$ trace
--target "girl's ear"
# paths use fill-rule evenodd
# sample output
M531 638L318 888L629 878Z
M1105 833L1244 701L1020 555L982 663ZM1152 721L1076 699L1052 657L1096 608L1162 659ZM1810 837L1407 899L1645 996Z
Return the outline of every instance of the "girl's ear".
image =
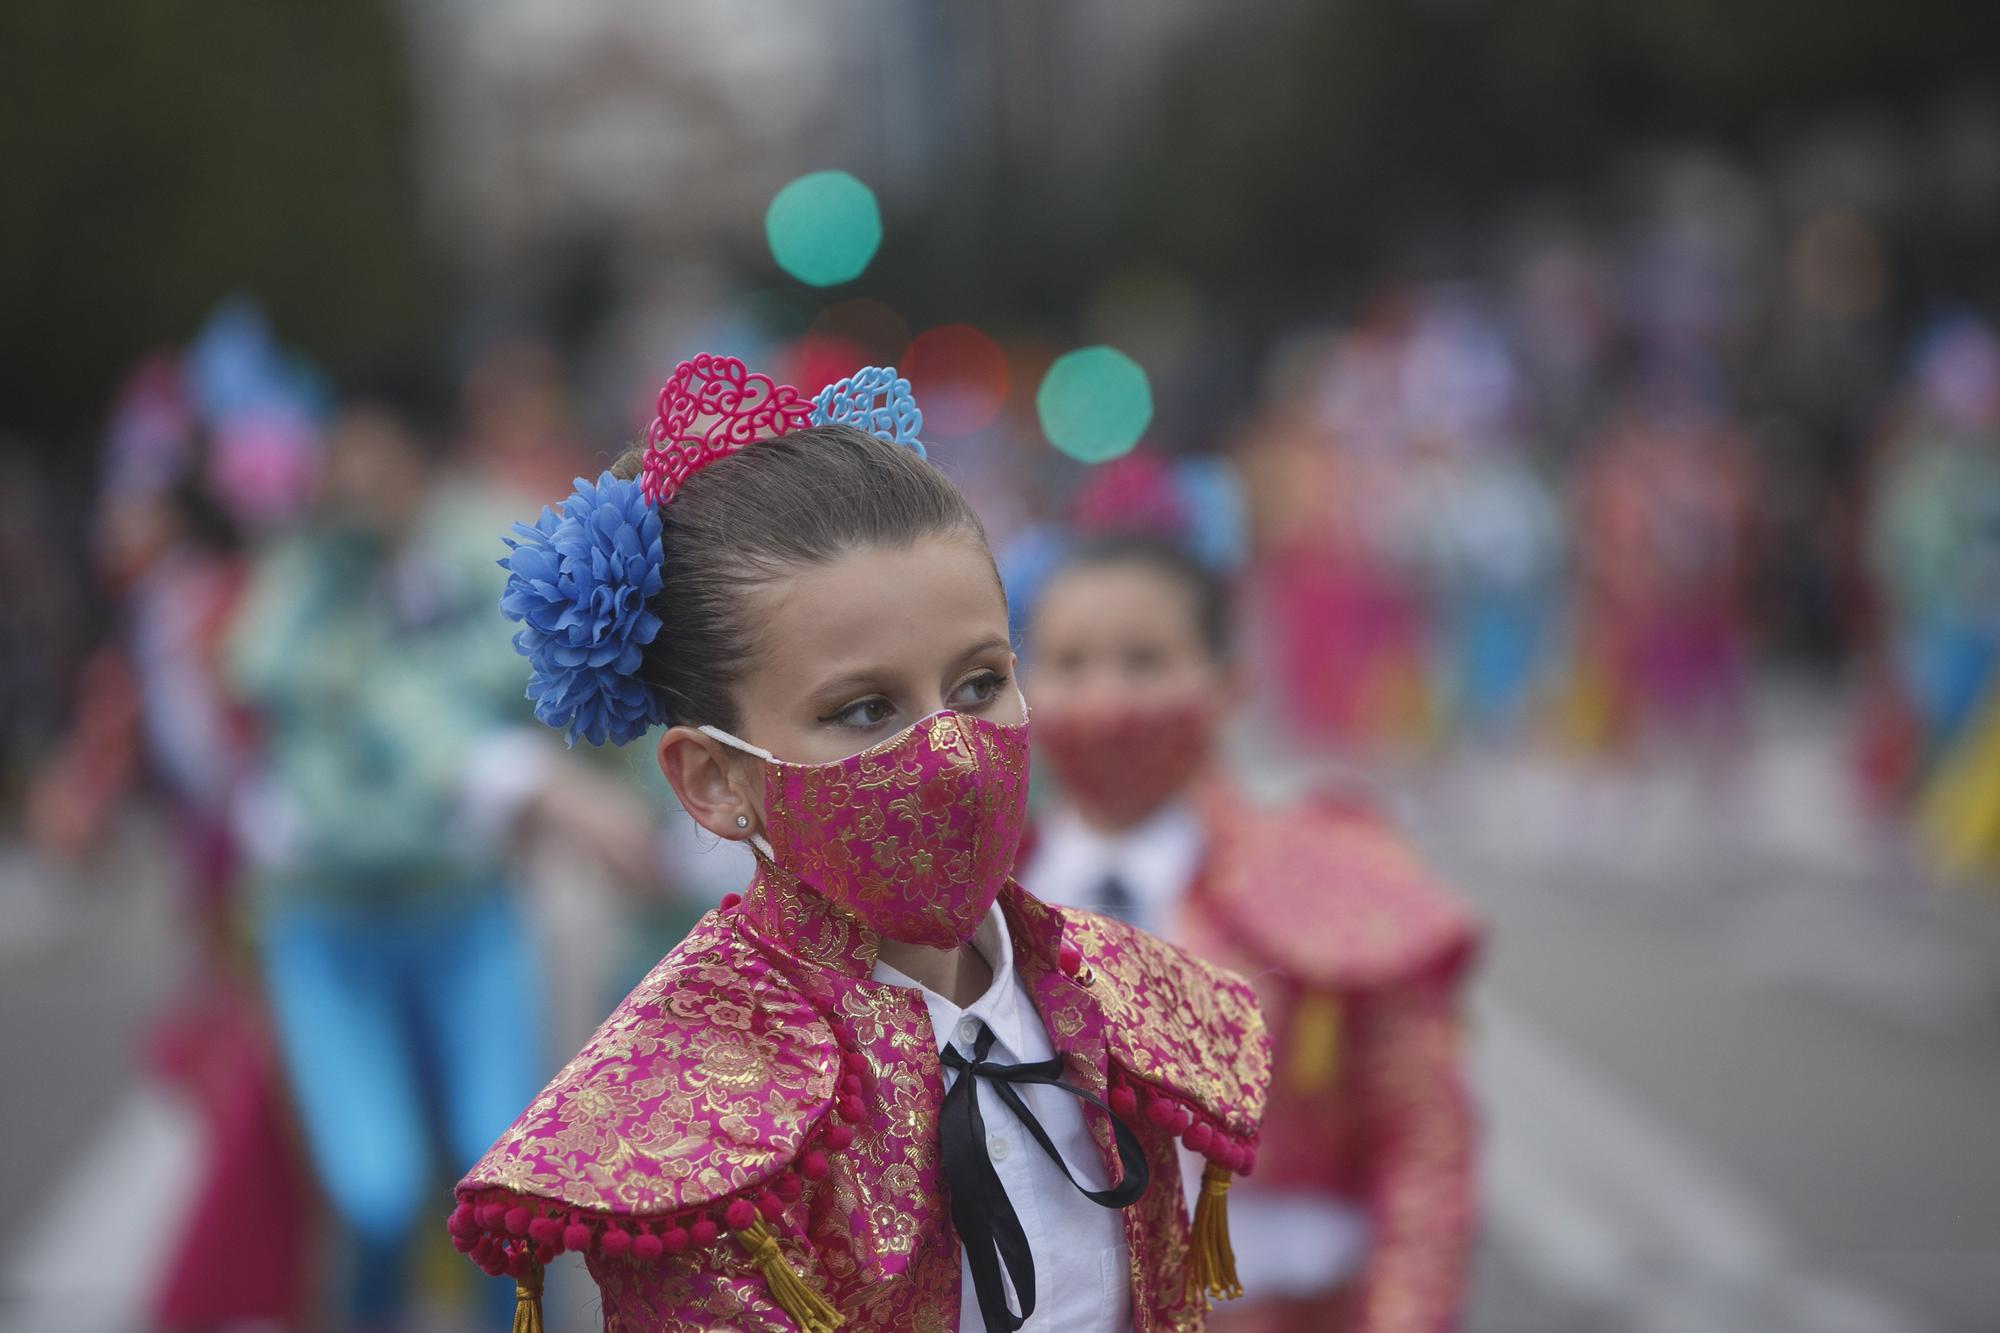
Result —
M690 726L675 726L664 732L658 744L657 759L662 772L687 813L701 826L721 838L736 841L747 840L761 828L761 810L748 791L749 784L742 780L731 751L720 742Z

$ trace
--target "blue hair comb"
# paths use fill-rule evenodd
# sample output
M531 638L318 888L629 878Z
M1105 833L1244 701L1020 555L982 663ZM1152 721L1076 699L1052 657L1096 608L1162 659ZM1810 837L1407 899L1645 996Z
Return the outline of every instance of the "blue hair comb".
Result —
M909 381L899 376L894 367L866 367L822 389L813 401L810 423L817 426L831 422L849 425L885 440L912 449L920 458L928 455L918 436L924 418L914 399Z

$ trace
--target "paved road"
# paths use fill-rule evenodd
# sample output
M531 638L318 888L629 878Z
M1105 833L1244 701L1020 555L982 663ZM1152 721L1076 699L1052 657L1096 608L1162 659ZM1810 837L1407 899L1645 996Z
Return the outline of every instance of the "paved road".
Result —
M1727 775L1620 777L1517 756L1469 760L1391 785L1427 846L1491 919L1495 938L1477 1000L1478 1069L1489 1116L1488 1223L1470 1328L1477 1333L1967 1333L2000 1327L2000 1155L1991 1145L2000 1099L2000 919L1994 900L1937 897L1906 885L1883 841L1844 813L1831 731L1813 706L1769 707L1754 758ZM146 1217L133 1212L114 1273L76 1260L102 1232L107 1177L130 1199L158 1196L168 1217L188 1127L138 1088L130 1058L137 1031L180 965L164 877L140 827L88 886L62 885L18 854L0 853L0 1065L0 1168L9 1184L10 1230L0 1237L0 1328L124 1331L145 1276ZM575 1324L588 1292L566 1291L551 1324Z
M71 1158L131 1080L142 1016L169 990L183 952L172 927L173 905L161 860L145 851L158 846L158 831L139 824L87 872L56 874L18 849L0 846L0 1015L0 1071L0 1167L11 1202L40 1197L56 1185Z
M1638 780L1510 759L1483 773L1462 765L1419 806L1426 843L1486 912L1495 933L1481 995L1482 1072L1498 1130L1490 1163L1492 1248L1541 1280L1525 1294L1496 1289L1478 1308L1477 1327L1536 1329L1537 1301L1585 1318L1581 1328L1843 1332L2000 1329L2000 1154L1991 1143L2000 1100L2000 899L1938 894L1915 883L1890 840L1857 816L1840 781L1839 734L1812 705L1777 700L1764 710L1756 754L1729 774L1691 768ZM1585 826L1575 815L1595 808L1603 823Z

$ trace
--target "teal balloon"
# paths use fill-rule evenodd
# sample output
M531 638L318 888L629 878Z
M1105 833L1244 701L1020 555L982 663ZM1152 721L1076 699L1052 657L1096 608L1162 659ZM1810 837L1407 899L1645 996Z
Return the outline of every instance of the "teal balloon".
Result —
M1148 427L1153 413L1153 400L1146 372L1128 356L1109 346L1095 346L1072 351L1055 360L1042 380L1036 400L1042 430L1052 445L1063 454L1086 463L1101 463L1118 457L1133 449Z
M845 171L829 170L801 176L783 187L771 201L765 220L767 238L776 262L786 273L812 286L827 287L851 281L865 270L879 248L883 233L879 208L873 192L857 178Z

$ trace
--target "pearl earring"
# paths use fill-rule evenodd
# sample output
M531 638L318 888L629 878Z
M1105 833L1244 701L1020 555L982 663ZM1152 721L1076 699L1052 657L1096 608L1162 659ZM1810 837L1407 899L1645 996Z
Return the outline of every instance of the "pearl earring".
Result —
M748 828L750 823L748 816L744 814L738 814L735 818L735 825L740 830Z

